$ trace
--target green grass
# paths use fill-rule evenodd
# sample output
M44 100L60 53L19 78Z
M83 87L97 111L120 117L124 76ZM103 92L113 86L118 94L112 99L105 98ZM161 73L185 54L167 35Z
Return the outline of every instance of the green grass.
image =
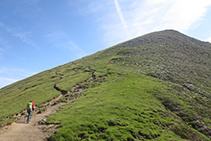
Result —
M163 105L150 93L154 88L167 87L154 79L136 75L124 76L119 76L113 75L108 77L106 81L98 87L96 87L87 91L75 102L65 106L57 113L49 118L47 122L48 124L56 122L60 123L62 127L55 134L51 136L50 140L69 140L67 139L76 140L126 140L130 139L132 140L139 139L141 140L146 139L167 140L171 138L173 140L181 140L186 137L183 132L177 135L172 131L169 131L170 126L169 125L183 127L187 130L191 130L186 126L184 125L180 118L175 119L175 116L165 109ZM199 133L195 132L202 138L206 139L206 137L202 137Z
M13 118L10 118L6 120L5 120L2 122L0 122L0 126L6 124L14 122L16 118L12 117Z
M96 77L101 76L107 76L104 81L96 84L93 82L85 83L82 87L87 89L80 98L73 103L67 105L56 114L48 119L48 123L60 123L63 127L56 132L56 134L51 136L51 140L65 140L70 139L75 140L79 140L83 139L88 140L130 140L141 139L164 140L181 140L185 139L192 140L208 140L201 133L210 138L209 128L211 131L211 101L210 97L211 89L211 70L210 72L211 61L209 57L211 50L210 45L174 32L166 31L146 35L101 51L70 63L65 64L38 74L8 86L0 90L0 124L9 122L14 119L9 119L5 121L1 121L4 117L11 117L25 108L29 100L34 100L35 104L39 105L59 95L61 93L54 89L54 84L62 90L69 91L73 86L90 78L93 73ZM65 98L59 101L65 101Z
M0 108L1 112L0 116L0 120L4 118L20 112L25 109L28 102L28 101L33 100L35 104L35 105L39 105L59 95L60 93L53 88L55 83L58 82L57 86L61 87L61 89L65 90L69 90L76 84L85 80L90 77L90 73L84 73L84 71L78 70L76 73L75 70L73 70L75 66L68 64L69 65L64 65L38 74L10 85L1 89L0 90ZM60 80L61 76L65 78ZM66 72L69 68L71 71ZM60 69L58 71L58 68L62 68Z
M4 87L6 88L1 89L1 94L0 101L1 105L0 106L1 112L0 119L11 115L19 112L26 108L26 106L29 100L32 100L36 103L34 104L39 104L45 102L53 97L58 95L59 94L56 90L52 89L55 82L55 80L53 79L49 79L48 77L50 72L46 71L46 72L39 74L33 77L31 77L16 83L10 86ZM48 74L48 76L44 76L47 74Z

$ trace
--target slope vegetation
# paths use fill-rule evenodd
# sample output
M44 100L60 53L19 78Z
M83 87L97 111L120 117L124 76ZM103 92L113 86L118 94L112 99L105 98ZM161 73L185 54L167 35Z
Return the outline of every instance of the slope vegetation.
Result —
M48 140L66 140L68 139L77 140L145 140L149 139L162 140L209 140L211 137L211 97L211 44L194 39L173 30L166 30L145 35L140 37L120 44L75 61L38 74L26 79L8 86L0 90L0 106L2 123L9 122L15 118L16 113L22 112L28 100L33 99L37 105L41 104L61 94L66 95L74 89L72 89L76 84L85 90L77 100L73 103L68 104L62 108L55 114L49 117L46 124L59 124L60 128ZM81 84L91 76L94 77L94 81ZM101 81L96 80L101 79Z

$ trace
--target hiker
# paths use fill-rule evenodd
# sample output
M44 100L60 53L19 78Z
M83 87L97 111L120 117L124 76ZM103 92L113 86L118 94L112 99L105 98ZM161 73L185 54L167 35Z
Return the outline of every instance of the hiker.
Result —
M31 118L32 112L36 107L35 106L35 105L32 100L28 102L30 103L27 104L27 111L28 115L27 122L28 124Z

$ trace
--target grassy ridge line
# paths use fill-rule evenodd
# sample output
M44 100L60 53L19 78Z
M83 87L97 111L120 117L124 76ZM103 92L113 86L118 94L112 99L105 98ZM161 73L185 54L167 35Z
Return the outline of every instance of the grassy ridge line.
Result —
M0 106L1 112L0 119L11 115L15 113L17 113L25 109L27 102L32 99L37 104L42 103L58 95L58 93L53 89L52 88L53 85L55 80L51 79L47 79L50 74L49 70L45 72L26 79L18 82L14 84L4 88L0 90L1 95L0 100L1 105Z
M165 109L159 100L158 100L151 95L151 91L155 88L167 88L167 87L154 79L147 77L138 75L129 75L125 76L111 75L100 86L90 89L82 94L82 96L73 103L65 106L57 113L49 118L48 117L47 123L60 123L62 127L48 140L97 140L133 140L137 139L141 140L146 139L167 140L170 139L174 140L191 139L195 138L204 140L208 140L207 138L196 131L191 129L183 123L181 119L176 116Z
M60 93L53 88L54 84L59 80L61 76L64 77L71 75L71 83L68 83L69 88L73 87L76 84L83 81L91 75L88 72L83 74L79 73L77 73L73 70L76 65L69 64L65 64L67 65L60 66L51 70L45 71L43 72L23 80L15 83L4 88L0 89L0 96L1 94L0 101L0 108L1 112L0 119L1 120L14 114L17 113L21 112L25 108L28 101L32 99L35 103L37 105L41 104L52 99L54 97L58 96ZM69 71L64 74L63 72L67 71L67 69L71 69Z
M211 76L210 65L210 52L211 50L210 45L186 37L175 32L168 33L166 32L160 32L155 34L150 34L113 47L75 61L41 73L0 90L0 104L1 116L10 115L19 112L20 109L25 108L26 102L32 98L35 99L36 103L43 103L40 101L46 101L59 94L53 89L53 85L62 77L63 79L58 83L58 87L67 91L73 86L89 77L92 72L95 72L95 75L100 76L106 74L114 74L120 76L127 73L130 74L141 74L136 78L146 75L173 82L175 87L170 87L168 93L164 88L160 87L149 89L148 88L146 93L154 96L169 110L167 115L174 115L169 113L171 112L177 115L186 123L191 127L196 129L211 138L211 132L207 129L211 129L211 110L210 88L211 80L209 76ZM113 81L109 80L104 86L108 88ZM126 88L121 86L120 90ZM8 106L8 110L4 108ZM182 132L184 128L180 128ZM185 129L185 133L189 133ZM98 92L103 93L103 90ZM160 116L162 112L158 114Z
M79 96L80 98L80 93L84 91L86 89L95 85L99 85L106 77L107 76L96 77L93 72L91 75L91 76L82 82L75 84L69 91L65 91L65 93L62 93L56 97L55 97L49 101L46 102L38 105L37 106L38 109L36 109L37 113L41 112L45 110L46 110L46 105L47 107L49 103L53 104L53 105L60 102L66 102L70 103L67 101L77 99ZM24 110L21 112L16 114L11 117L5 118L0 124L0 126L9 124L9 123L13 122L16 117L20 117L26 113L26 110ZM58 92L58 88L60 91L64 91L57 87L56 91L57 90ZM56 81L58 82L54 85L54 89L56 86L56 84L60 81ZM83 74L82 76L84 76Z
M35 104L38 105L50 100L54 97L58 96L59 92L54 89L53 87L56 82L62 78L60 77L65 78L60 81L57 86L64 90L69 91L74 85L84 81L85 80L90 77L91 72L94 72L93 68L95 67L102 71L95 72L96 77L105 75L108 71L103 69L104 65L107 60L103 59L101 61L97 60L94 59L95 63L90 63L96 55L91 55L93 56L88 56L82 59L76 60L76 61L59 66L50 70L45 71L25 79L0 89L0 110L1 112L0 117L0 121L6 118L6 119L17 113L19 113L25 109L26 105L29 100L34 100ZM99 52L95 54L99 54L101 52Z

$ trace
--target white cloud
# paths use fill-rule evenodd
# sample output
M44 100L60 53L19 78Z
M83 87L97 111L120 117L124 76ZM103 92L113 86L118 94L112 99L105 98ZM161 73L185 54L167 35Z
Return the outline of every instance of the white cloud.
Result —
M114 0L117 11L109 12L105 13L104 19L102 19L102 24L103 22L102 28L105 32L105 39L108 44L109 45L124 41L150 32L155 31L167 29L174 29L184 33L192 27L195 23L200 24L200 20L205 16L209 5L211 7L211 0L202 0L198 1L188 0L141 0L143 1L137 0L130 1L128 0L122 0L120 1ZM123 27L127 27L128 33L124 30L120 24L126 25ZM116 20L116 18L121 18L121 23ZM109 10L115 10L110 8ZM129 33L129 39L128 35ZM121 5L121 10L120 8ZM116 12L116 17L115 15Z
M204 41L207 41L211 43L211 37L206 40Z
M204 0L200 1L185 0L176 0L178 1L172 0L161 0L157 1L153 0L151 0L142 5L144 5L145 16L142 14L140 14L144 11L140 10L135 10L139 15L143 15L141 19L136 15L133 19L137 20L135 21L141 23L144 21L149 21L147 20L152 19L151 21L144 30L146 31L144 32L151 32L150 28L151 29L158 30L169 29L169 28L178 30L182 32L184 32L189 29L191 25L192 25L197 21L199 20L205 15L207 6L211 5L211 1ZM133 11L132 11L128 13L130 14L128 15L132 15ZM133 25L132 29L133 28L137 29ZM140 28L143 27L141 24ZM141 6L139 3L139 8ZM137 9L138 7L133 7Z
M178 0L176 1L171 1L171 5L172 4L170 8L166 13L163 20L164 20L166 24L165 26L168 27L173 27L181 31L185 31L193 24L197 21L201 19L205 14L207 10L207 6L211 5L211 1L202 0L198 1L188 0Z
M127 30L127 24L126 23L123 15L120 7L117 0L114 0L117 11L121 21L125 29Z

